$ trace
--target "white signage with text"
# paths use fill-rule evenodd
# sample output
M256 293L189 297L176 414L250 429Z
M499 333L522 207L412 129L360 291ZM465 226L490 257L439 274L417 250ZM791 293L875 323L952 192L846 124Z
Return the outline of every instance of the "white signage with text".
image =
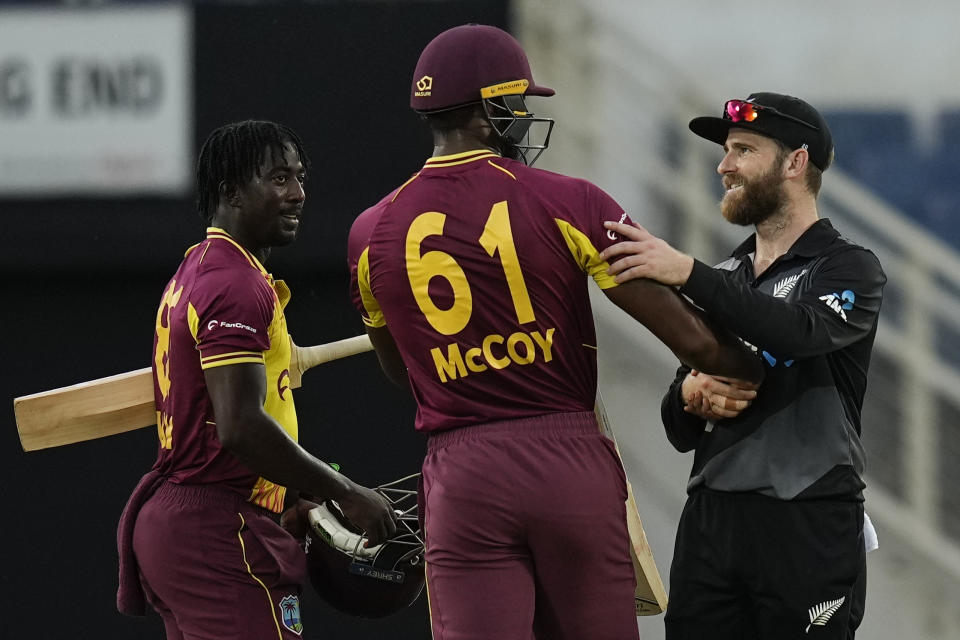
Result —
M180 195L190 190L192 173L192 13L185 5L165 5L156 7L77 9L0 9L0 196L95 194L133 194Z

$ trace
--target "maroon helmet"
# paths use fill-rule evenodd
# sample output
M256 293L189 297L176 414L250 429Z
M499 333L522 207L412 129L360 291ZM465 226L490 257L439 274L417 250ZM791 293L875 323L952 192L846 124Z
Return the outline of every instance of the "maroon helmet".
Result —
M414 73L410 104L413 109L420 112L442 111L477 102L482 99L506 93L526 95L551 96L555 93L553 89L536 85L525 54L518 41L510 34L498 28L486 25L470 24L452 28L439 34L425 48L421 54Z
M377 618L392 614L412 604L424 587L424 545L419 523L416 496L416 483L420 474L414 474L376 488L393 506L398 516L396 536L381 544L367 549L364 545L366 539L362 532L348 521L334 501L328 500L308 513L310 524L306 539L306 556L309 579L315 591L330 605L341 612L364 618Z
M534 83L526 55L519 43L512 35L498 28L486 25L469 24L452 28L439 34L423 50L416 66L412 82L410 104L414 110L426 114L447 111L472 104L482 103L487 117L501 138L519 151L519 157L531 165L547 147L554 120L535 116L526 107L525 96L553 96L554 90ZM542 122L546 132L538 132L541 143L531 143L531 126ZM536 150L536 154L529 162L525 153Z

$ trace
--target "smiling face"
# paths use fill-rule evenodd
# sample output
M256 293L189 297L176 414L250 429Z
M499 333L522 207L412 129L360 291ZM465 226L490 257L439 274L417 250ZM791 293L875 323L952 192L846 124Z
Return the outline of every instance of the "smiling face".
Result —
M271 247L288 245L294 241L298 231L305 198L304 183L306 177L304 167L294 146L288 142L283 145L283 154L268 148L264 154L264 160L250 181L238 188L236 194L239 208L238 227L233 233L244 246L254 251Z
M729 222L744 226L757 225L781 209L786 199L784 188L783 164L789 152L773 139L738 128L731 128L724 146L725 155L717 169L721 175L725 193L721 202L721 212Z

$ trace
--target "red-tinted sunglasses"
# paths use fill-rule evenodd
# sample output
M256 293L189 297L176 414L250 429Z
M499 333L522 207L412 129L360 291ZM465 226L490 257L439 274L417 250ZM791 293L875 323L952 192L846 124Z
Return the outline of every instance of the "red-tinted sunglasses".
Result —
M810 128L819 131L819 127L803 120L783 113L774 108L741 100L734 99L726 102L723 117L734 122L752 122L757 119L761 112L768 112L789 120L793 121Z

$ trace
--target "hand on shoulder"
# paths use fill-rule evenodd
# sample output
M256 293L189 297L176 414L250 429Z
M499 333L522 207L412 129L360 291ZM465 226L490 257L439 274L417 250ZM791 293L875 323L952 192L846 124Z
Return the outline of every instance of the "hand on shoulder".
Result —
M693 258L675 249L665 241L655 236L638 224L630 225L608 221L603 226L626 239L603 250L600 255L603 260L610 263L608 274L615 276L616 282L621 283L638 278L648 278L669 286L681 286L686 283L693 268Z

